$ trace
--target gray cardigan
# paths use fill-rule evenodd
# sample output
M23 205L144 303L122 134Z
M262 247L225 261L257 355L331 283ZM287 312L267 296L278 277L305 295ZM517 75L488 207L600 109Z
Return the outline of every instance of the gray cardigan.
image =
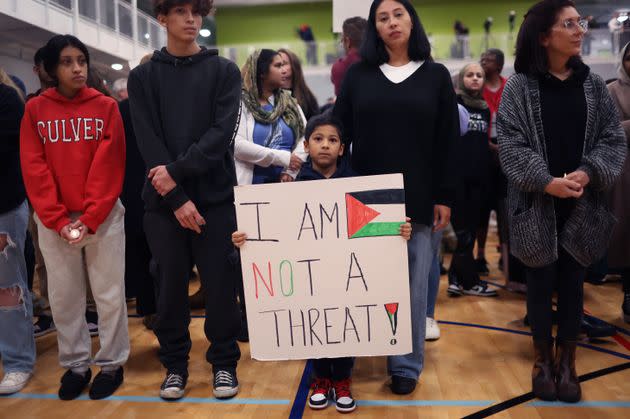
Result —
M508 215L510 227L510 252L528 266L537 267L549 265L558 259L558 245L562 247L582 265L587 266L602 257L607 247L612 228L617 219L608 211L605 195L621 172L626 155L625 138L615 106L601 77L590 73L584 84L587 107L587 116L583 154L580 169L589 175L590 181L561 232L557 232L553 197L544 193L544 189L553 179L549 172L541 114L540 92L537 78L520 74L513 75L506 84L497 116L498 141L500 162L508 181Z

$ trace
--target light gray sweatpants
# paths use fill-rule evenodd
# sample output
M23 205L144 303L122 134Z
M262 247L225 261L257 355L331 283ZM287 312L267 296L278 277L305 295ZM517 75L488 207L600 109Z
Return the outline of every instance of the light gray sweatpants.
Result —
M99 318L99 329L100 349L92 361L106 370L113 370L127 361L130 351L124 282L125 262L124 208L119 199L107 218L94 235L87 235L80 244L70 245L55 231L46 228L36 215L35 220L38 226L40 246L48 272L48 288L50 304L57 331L60 363L63 368L79 371L85 370L91 363L91 341L85 317L86 303L86 289L88 280L92 290ZM75 219L81 214L72 214L70 218Z

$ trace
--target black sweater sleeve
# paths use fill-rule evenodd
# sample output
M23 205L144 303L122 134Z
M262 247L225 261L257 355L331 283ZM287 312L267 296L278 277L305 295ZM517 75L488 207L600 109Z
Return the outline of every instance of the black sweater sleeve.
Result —
M150 78L147 73L141 76L137 73L143 69L140 68L131 72L128 81L128 86L131 114L137 145L148 170L161 165L168 165L172 161L159 128L160 121L155 100L149 100L153 96L150 92ZM182 187L178 185L163 198L172 210L176 210L189 200Z
M438 102L439 107L436 132L439 133L435 138L433 160L433 203L450 207L452 205L455 183L454 157L452 151L460 135L459 116L456 95L454 90L449 72L446 68L441 65L441 91Z
M189 147L185 154L173 162L167 165L167 170L176 182L181 182L184 178L204 174L211 168L222 164L226 154L232 145L233 138L240 112L241 86L241 75L235 64L229 63L223 80L217 93L214 112L214 120L209 130L202 135L200 139Z
M19 140L20 124L24 111L24 105L20 99L17 92L12 88L6 85L0 84L0 152L17 152L19 149Z

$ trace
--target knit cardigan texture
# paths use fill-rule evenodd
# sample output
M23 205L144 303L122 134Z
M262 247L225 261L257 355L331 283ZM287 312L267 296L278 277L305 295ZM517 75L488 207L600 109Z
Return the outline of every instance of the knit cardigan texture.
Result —
M520 74L513 75L506 84L497 116L499 155L502 168L508 180L508 204L510 231L510 252L527 266L538 267L550 265L558 259L558 247L562 246L575 260L585 267L602 257L606 250L612 229L616 220L608 208L606 194L620 174L626 157L625 136L613 101L602 78L591 73L584 83L587 111L585 138L581 164L579 168L589 175L590 181L561 231L557 231L553 197L545 193L544 189L553 179L549 170L541 112L539 83L537 77Z

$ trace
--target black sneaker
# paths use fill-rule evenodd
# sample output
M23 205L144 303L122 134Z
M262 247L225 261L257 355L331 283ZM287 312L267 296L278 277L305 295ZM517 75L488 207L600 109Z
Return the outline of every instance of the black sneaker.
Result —
M87 386L91 379L91 371L89 368L84 375L75 373L71 370L67 370L61 379L61 385L58 392L58 395L61 400L72 400L77 398Z
M489 275L489 271L488 264L487 260L485 258L475 259L475 264L477 273L481 275Z
M90 336L98 336L99 332L98 331L98 312L94 311L87 310L85 314L86 320L87 323Z
M174 400L182 398L184 396L186 383L187 383L187 375L182 374L177 372L173 372L169 371L166 376L161 386L160 391L160 398L167 400Z
M465 295L468 295L484 297L494 297L498 296L497 291L489 288L488 284L481 283L474 286L468 290L464 289L462 290Z
M237 394L239 390L238 382L235 371L232 371L223 369L219 369L214 373L213 392L214 396L219 399L231 398Z
M415 389L417 384L417 380L406 377L394 375L392 376L391 391L395 394L402 395L406 395L412 393Z
M624 291L624 300L622 306L623 317L625 322L630 324L630 291L626 291L625 293Z
M37 322L35 322L33 326L34 332L34 337L36 338L44 336L48 334L57 331L53 321L52 317L47 315L39 315Z
M96 400L103 399L112 395L122 383L124 378L123 368L122 366L112 371L100 371L96 376L90 387L89 395L90 399Z

